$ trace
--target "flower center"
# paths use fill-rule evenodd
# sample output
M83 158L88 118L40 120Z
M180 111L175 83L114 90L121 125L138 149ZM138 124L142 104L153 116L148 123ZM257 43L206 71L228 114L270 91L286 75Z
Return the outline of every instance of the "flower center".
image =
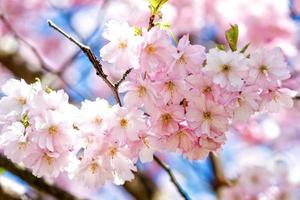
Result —
M208 86L204 88L202 92L204 93L208 93L212 92L212 90L210 86Z
M114 158L117 152L117 149L114 147L109 147L109 153L112 158Z
M98 169L98 164L97 163L93 163L89 165L89 168L92 174L95 174Z
M26 103L26 99L23 97L19 97L18 96L17 101L20 105L25 105Z
M45 153L43 157L43 160L44 158L47 162L47 163L49 166L52 165L53 161L53 158L49 156Z
M120 48L118 49L123 49L127 48L127 43L125 42L120 42L118 47Z
M203 118L206 120L211 120L212 119L212 115L211 112L203 112Z
M184 54L179 58L178 63L183 64L187 64L186 58L185 58Z
M25 150L27 146L27 142L19 142L18 145L17 145L19 150Z
M98 125L100 125L102 122L102 118L98 116L97 115L94 122Z
M138 92L138 97L142 97L145 96L146 92L146 88L145 87L140 85L139 87L138 85L137 94Z
M268 71L268 67L265 65L261 65L259 69L261 73L266 74Z
M51 135L53 135L57 133L58 132L58 128L55 126L50 126L48 129L48 133Z
M171 91L175 90L175 86L176 87L174 83L171 81L169 81L165 83L165 85L169 91Z
M232 66L226 64L222 66L222 72L224 73L228 73L230 71L231 67Z
M156 50L156 49L153 45L149 44L148 44L145 49L147 50L145 51L149 54L153 54Z
M162 123L165 125L169 124L172 119L172 116L168 113L164 113L166 114L163 114L161 118L162 118Z
M120 126L124 128L128 126L128 120L124 118L123 117L120 121Z

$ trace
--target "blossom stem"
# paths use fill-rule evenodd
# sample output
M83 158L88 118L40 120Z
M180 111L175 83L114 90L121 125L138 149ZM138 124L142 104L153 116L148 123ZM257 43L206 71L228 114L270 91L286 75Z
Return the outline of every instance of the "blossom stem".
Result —
M25 169L18 167L12 162L0 153L0 167L1 167L15 175L19 177L26 182L31 186L36 189L45 193L49 194L58 199L71 200L76 200L77 198L71 194L64 190L54 185L51 185L44 181L44 179L35 177L31 172Z
M172 183L173 183L180 194L185 200L190 200L190 197L188 195L182 188L176 179L173 173L169 167L164 163L156 156L154 154L154 159L158 165L164 169L168 174Z

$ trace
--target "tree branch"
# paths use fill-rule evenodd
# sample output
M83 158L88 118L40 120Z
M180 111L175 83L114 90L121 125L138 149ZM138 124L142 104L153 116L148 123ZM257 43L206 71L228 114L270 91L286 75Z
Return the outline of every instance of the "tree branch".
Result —
M0 167L1 167L14 174L22 179L29 184L29 185L38 190L51 195L57 198L57 199L70 200L76 200L77 198L73 196L73 195L54 185L51 185L44 181L44 179L35 177L29 170L19 168L11 161L1 154L0 155Z
M154 154L154 159L158 165L164 169L168 174L172 183L173 183L176 188L182 197L186 200L190 200L190 197L188 195L182 188L176 179L173 173L169 167L164 163L156 156Z
M104 72L102 66L102 65L96 56L94 55L89 46L83 44L67 33L50 20L48 20L48 25L57 31L76 45L83 51L90 61L96 71L96 73L109 87L113 93L115 99L120 106L122 106L122 105L118 91L118 88L121 83L125 80L127 76L131 71L133 69L128 69L123 75L121 79L116 83L115 84L111 82L108 78L108 77ZM154 155L154 159L168 174L172 182L176 187L184 199L189 199L187 195L183 191L178 183L171 170L161 161L155 156Z
M215 153L211 152L209 155L210 163L211 161L212 168L215 178L213 184L214 189L218 195L219 190L223 187L230 186L231 184L226 178L223 172L221 163L219 159L218 158Z
M94 55L89 46L83 44L70 35L68 34L60 28L50 20L48 20L48 23L50 27L51 27L60 33L80 48L85 54L86 55L96 71L96 73L109 87L113 93L114 96L118 104L121 105L121 101L117 91L114 84L109 80L107 75L105 74L103 70L102 65L96 56Z

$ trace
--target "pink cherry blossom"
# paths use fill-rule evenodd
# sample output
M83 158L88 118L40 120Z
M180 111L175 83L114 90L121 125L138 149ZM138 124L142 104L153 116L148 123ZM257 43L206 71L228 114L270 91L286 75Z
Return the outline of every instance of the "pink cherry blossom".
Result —
M161 135L165 136L166 135L170 135L175 132L179 130L179 123L184 120L184 112L183 107L182 107L178 105L173 105L171 106L164 106L159 108L152 113L151 114L151 126L153 127L153 131L155 135Z
M103 37L110 41L110 42L103 47L100 51L101 56L103 60L114 64L116 68L124 70L137 66L137 53L134 52L134 45L137 45L136 39L134 37L134 29L125 22L114 21L112 20L106 24L107 27L103 33Z
M206 73L212 73L214 83L218 84L222 87L232 88L239 88L243 85L244 81L242 80L246 77L247 73L248 66L246 63L246 59L244 55L240 53L236 52L227 51L222 51L215 49L211 49L207 55L207 65L202 69Z
M66 150L71 147L72 143L72 134L73 136L72 129L72 124L68 123L61 114L56 111L50 111L39 117L34 118L34 128L32 136L33 140L36 141L39 147L47 149L52 152L55 151L61 152Z
M204 134L210 135L214 135L214 132L221 131L223 132L227 130L227 123L226 114L223 106L216 103L210 100L206 99L204 95L203 95L199 97L195 97L192 102L192 105L187 108L187 112L186 117L188 122L191 127L191 128L195 129L195 134L199 136L203 135Z
M58 176L60 172L64 171L67 166L68 166L69 160L69 151L66 151L61 153L55 152L51 152L45 149L42 149L37 146L31 144L30 149L26 157L23 162L24 162L25 166L29 167L32 169L32 173L38 177L42 177L42 176L50 178L54 178Z
M25 128L23 124L19 122L16 122L4 129L2 134L1 135L0 140L1 146L4 150L4 155L5 155L14 162L19 163L25 158L28 151L27 150L30 144L30 142L27 137L27 134Z
M144 32L141 47L141 51L139 60L142 71L147 72L150 74L158 72L164 70L166 70L167 66L171 61L172 57L172 52L174 52L176 48L171 45L171 41L166 32L162 30L158 27L154 27L148 32Z
M129 107L133 107L137 106L139 107L143 106L148 110L152 110L154 106L155 98L156 98L154 89L153 85L149 79L141 77L142 76L137 76L135 80L133 81L128 81L121 85L120 92L126 92L124 99L125 104Z
M174 60L171 65L171 73L175 73L182 77L186 76L190 73L196 73L200 71L202 67L202 65L205 59L205 48L199 45L191 45L189 40L189 36L188 35L184 35L179 41L177 48L177 52L173 54L173 58Z
M285 62L283 54L280 48L273 48L275 49L267 50L258 50L251 55L249 62L249 76L250 80L256 82L256 84L258 84L262 87L267 87L270 85L276 86L278 80L283 80L287 79L291 76L287 67L287 63Z
M110 123L110 133L112 137L113 138L117 141L124 143L128 140L133 140L131 141L138 140L139 138L139 132L145 129L146 127L146 123L144 115L144 113L140 110L133 108L129 109L125 107L120 107L116 104L113 109L114 109L115 114L111 122Z

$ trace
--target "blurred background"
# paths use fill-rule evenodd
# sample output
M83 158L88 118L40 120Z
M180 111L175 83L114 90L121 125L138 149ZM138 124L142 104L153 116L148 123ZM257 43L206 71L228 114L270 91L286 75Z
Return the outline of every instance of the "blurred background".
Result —
M62 88L69 94L71 102L78 106L83 99L93 99L101 97L113 100L109 89L102 80L97 77L93 68L83 53L79 49L48 26L47 19L51 19L66 31L91 47L95 54L99 56L99 51L106 42L102 37L102 33L106 20L115 19L127 20L131 25L140 26L148 23L150 13L147 0L0 0L0 86L11 77L22 78L29 82L35 81L36 77L40 78L44 84L56 89ZM240 29L239 45L243 46L250 42L250 49L261 48L281 47L284 52L292 74L292 78L285 82L285 86L298 92L300 91L300 56L299 52L300 44L300 0L170 0L162 9L162 21L167 25L171 25L171 29L176 36L180 37L188 32L193 42L211 48L225 41L224 32L232 24L238 24ZM240 124L227 133L228 141L219 154L224 173L228 179L236 179L247 169L257 166L268 169L279 181L267 190L275 191L283 185L289 187L292 197L273 197L266 195L261 198L267 200L276 199L281 200L300 199L299 191L300 175L300 98L296 96L294 108L271 115L256 115L248 124ZM200 161L189 161L179 155L170 153L163 153L159 155L172 169L179 182L192 199L201 200L212 200L216 199L213 168L209 159ZM129 200L135 198L123 187L107 184L103 187L96 190L89 190L71 182L63 173L54 183L81 198L111 200ZM18 177L0 168L0 199L51 199L28 185ZM154 180L155 186L152 193L156 193L156 199L181 199L176 190L169 180L168 175L153 163L138 166L141 171ZM120 73L105 65L105 69L112 80L118 80ZM233 196L228 197L224 194L221 199L233 200ZM257 174L264 172L257 170Z

